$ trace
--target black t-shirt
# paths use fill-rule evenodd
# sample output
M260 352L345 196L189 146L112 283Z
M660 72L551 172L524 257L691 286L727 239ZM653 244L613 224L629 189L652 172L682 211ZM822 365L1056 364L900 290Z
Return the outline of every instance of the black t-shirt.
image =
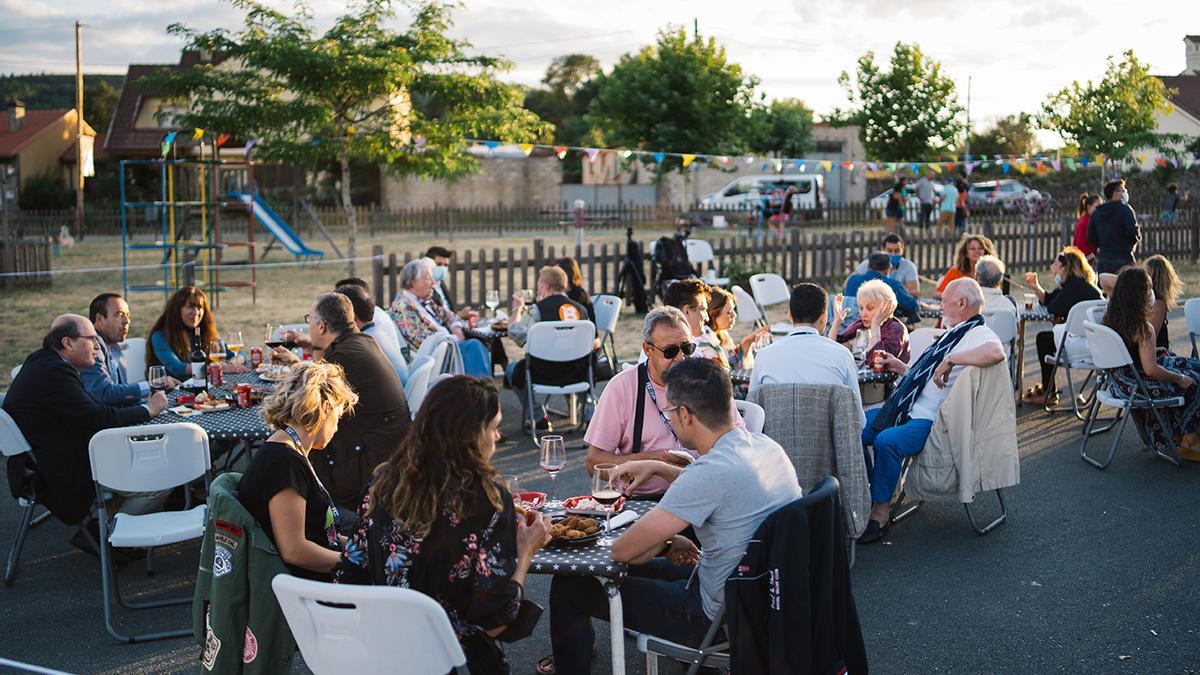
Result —
M287 488L293 488L306 500L304 534L306 539L331 550L340 550L337 534L337 512L324 488L319 484L307 461L289 444L267 441L256 451L250 464L243 476L239 488L239 500L273 541L275 537L268 506L270 499ZM323 574L289 566L293 575L327 582L332 574Z
M1101 299L1101 294L1099 290L1085 279L1077 276L1069 276L1063 282L1059 288L1047 292L1045 298L1045 306L1048 312L1055 317L1056 322L1064 322L1071 309L1080 302L1084 301Z

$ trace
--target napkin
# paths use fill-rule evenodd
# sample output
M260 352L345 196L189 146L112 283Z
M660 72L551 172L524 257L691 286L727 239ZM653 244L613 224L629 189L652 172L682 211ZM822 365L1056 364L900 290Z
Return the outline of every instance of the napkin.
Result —
M630 509L626 509L616 516L612 518L608 528L610 532L632 523L639 518L639 514Z

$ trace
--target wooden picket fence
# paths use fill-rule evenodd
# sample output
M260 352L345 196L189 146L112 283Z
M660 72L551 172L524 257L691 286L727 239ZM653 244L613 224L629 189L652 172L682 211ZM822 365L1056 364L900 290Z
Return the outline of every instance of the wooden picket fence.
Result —
M885 231L881 228L847 231L807 232L795 227L784 234L715 236L718 231L706 230L695 235L709 240L716 256L712 264L725 276L734 268L744 273L775 272L792 284L807 280L832 290L841 287L856 265L880 245ZM538 268L561 257L572 256L578 261L590 292L619 294L619 276L627 248L625 244L550 246L535 238L530 246L457 251L446 284L456 305L482 306L486 290L499 289L503 304L517 290L535 287ZM1013 276L1025 271L1045 272L1056 254L1073 240L1074 219L1062 218L1054 222L1031 224L976 219L971 229L990 238ZM1138 250L1141 257L1159 253L1173 260L1196 262L1200 254L1200 214L1194 211L1174 223L1151 219L1141 222L1142 240ZM953 264L960 239L958 232L908 226L902 231L906 244L906 255L926 277L937 279ZM376 304L387 307L397 292L400 267L420 254L413 252L385 254L382 247L375 246L373 267ZM650 285L656 273L647 242L640 242L637 262ZM709 265L697 265L701 274Z

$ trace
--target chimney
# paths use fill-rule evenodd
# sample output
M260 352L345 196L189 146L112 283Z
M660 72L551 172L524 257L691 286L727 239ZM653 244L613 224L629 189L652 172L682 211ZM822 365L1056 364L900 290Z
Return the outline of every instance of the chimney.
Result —
M8 127L9 131L17 131L22 127L26 110L25 105L22 101L14 100L9 104L8 111Z
M1200 75L1200 35L1189 35L1184 38L1185 45L1186 65L1183 75Z

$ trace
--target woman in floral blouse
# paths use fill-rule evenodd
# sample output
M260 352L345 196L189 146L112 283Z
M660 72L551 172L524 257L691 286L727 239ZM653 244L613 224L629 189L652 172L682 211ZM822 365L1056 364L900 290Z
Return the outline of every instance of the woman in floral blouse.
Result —
M506 673L510 670L495 640L517 616L525 579L535 553L549 541L549 518L538 515L528 521L517 516L510 493L500 483L491 462L501 419L498 390L492 381L457 375L431 389L397 454L379 467L359 513L359 525L350 537L335 571L336 583L384 584L414 589L432 597L444 607L466 655L471 673ZM372 550L384 559L378 568L383 579L373 579Z
M464 370L468 374L483 377L491 377L493 372L492 362L488 347L478 340L468 339L464 332L462 320L438 301L433 294L436 283L433 274L435 266L431 258L421 258L407 262L401 269L398 280L401 288L394 299L389 312L406 343L414 351L408 356L411 360L427 338L439 333L450 333L458 344L463 361Z

